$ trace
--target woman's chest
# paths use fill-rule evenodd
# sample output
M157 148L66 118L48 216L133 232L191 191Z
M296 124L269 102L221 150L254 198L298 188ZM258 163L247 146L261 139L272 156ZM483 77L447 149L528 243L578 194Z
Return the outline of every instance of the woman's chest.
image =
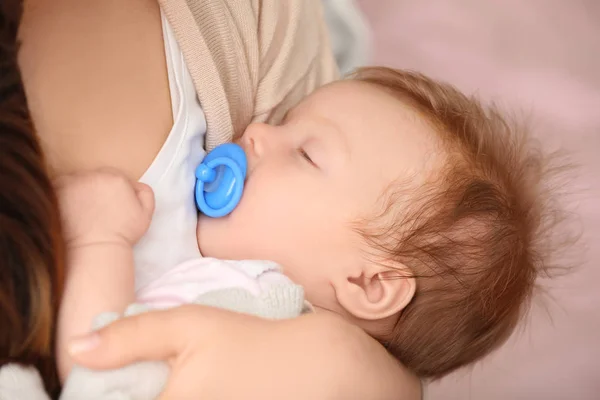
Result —
M54 173L61 174L107 166L120 169L134 179L140 178L163 144L172 126L172 115L159 7L154 0L30 0L27 4L21 30L22 45L20 61L32 116Z

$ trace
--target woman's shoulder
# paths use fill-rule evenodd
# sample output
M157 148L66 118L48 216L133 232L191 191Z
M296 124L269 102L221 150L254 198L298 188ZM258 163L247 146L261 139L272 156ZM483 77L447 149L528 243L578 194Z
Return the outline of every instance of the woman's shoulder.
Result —
M8 364L0 367L0 398L4 400L20 400L24 399L31 400L49 400L50 398L45 391L39 372L34 367L27 367L15 364Z

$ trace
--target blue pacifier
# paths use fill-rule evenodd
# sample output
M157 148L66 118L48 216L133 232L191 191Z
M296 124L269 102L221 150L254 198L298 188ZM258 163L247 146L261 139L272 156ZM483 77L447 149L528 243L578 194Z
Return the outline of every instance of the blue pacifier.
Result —
M216 218L225 216L232 212L239 202L241 198L247 171L247 161L245 153L239 145L231 143L227 143L218 146L206 155L202 162L197 168L195 174L197 180L195 190L195 197L197 208L205 215Z

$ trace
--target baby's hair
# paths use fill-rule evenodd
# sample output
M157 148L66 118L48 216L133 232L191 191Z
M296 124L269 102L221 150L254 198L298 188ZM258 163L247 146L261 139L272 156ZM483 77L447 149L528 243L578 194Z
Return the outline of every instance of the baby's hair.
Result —
M380 67L360 69L352 78L384 90L415 111L437 134L443 166L433 173L429 183L420 188L407 189L404 184L395 185L387 197L383 212L360 229L365 238L390 260L408 266L417 282L417 291L412 301L402 312L391 334L379 339L392 354L421 377L438 378L458 368L480 359L507 340L528 308L539 275L547 272L540 243L552 217L545 208L548 203L543 180L548 166L543 155L529 140L525 129L513 127L494 107L484 108L477 99L466 96L450 85L438 82L421 74ZM399 209L407 204L397 200L408 195L411 200L411 209Z
M29 114L25 95L17 62L17 33L22 11L21 0L1 0L0 5L0 367L8 363L36 366L40 372L50 393L55 393L58 383L53 355L54 341L54 325L63 278L62 272L63 244L60 233L60 222L56 197L45 167L45 162Z

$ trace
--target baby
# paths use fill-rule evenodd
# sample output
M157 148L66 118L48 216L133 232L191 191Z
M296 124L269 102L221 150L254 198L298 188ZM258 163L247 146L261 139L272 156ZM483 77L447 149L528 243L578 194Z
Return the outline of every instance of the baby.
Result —
M438 378L489 353L508 338L520 318L532 292L539 267L534 246L541 219L539 184L540 161L494 109L485 110L479 103L449 86L418 74L384 68L366 68L351 78L319 89L290 112L280 126L250 124L239 141L248 158L248 174L243 198L231 214L222 218L198 217L197 234L199 249L205 258L178 266L146 291L134 295L132 246L143 235L151 220L153 200L150 188L108 171L66 178L59 186L70 252L66 292L79 292L77 304L63 304L58 329L78 335L88 329L94 316L107 311L122 313L130 303L142 303L147 308L175 306L224 289L225 297L208 296L206 304L237 307L253 298L261 300L255 309L241 310L275 318L291 317L310 310L341 315L381 342L394 356L420 376ZM64 379L70 368L70 361L59 343L59 362ZM227 301L234 287L248 294L241 303ZM217 260L269 260L273 263L222 261ZM91 286L102 296L85 296ZM152 367L165 374L167 367L158 363Z

